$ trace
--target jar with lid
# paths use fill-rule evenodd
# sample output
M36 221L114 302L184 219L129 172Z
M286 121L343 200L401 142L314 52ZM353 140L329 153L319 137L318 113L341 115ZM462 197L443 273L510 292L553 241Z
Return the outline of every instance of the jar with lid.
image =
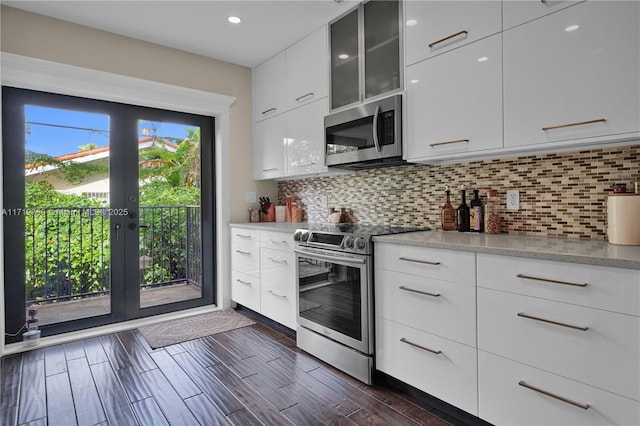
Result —
M485 213L484 218L485 224L484 229L486 233L493 234L498 234L501 232L500 217L500 201L498 198L498 194L497 190L489 190L487 193L487 202L485 206Z

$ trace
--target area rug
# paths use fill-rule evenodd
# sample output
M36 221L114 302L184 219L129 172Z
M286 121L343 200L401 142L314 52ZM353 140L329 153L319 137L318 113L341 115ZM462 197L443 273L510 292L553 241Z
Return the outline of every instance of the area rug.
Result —
M255 322L241 314L237 313L233 308L228 308L223 310L213 312L179 319L167 321L156 324L140 327L138 329L152 348L154 349L163 347L206 336L225 332L255 324Z

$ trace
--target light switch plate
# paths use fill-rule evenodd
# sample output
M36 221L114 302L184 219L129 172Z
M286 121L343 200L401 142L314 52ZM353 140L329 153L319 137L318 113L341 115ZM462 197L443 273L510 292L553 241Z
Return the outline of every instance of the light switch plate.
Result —
M255 203L256 201L256 192L246 192L245 195L245 199L246 203Z
M507 190L506 194L507 202L507 209L512 210L519 210L520 205L519 198L519 190L515 189L517 190Z

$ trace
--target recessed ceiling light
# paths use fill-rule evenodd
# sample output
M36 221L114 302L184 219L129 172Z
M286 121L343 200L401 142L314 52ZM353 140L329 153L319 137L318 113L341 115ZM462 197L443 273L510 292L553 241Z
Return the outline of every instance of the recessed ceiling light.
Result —
M411 19L406 21L406 25L409 27L417 25L417 20L413 19Z
M565 28L566 33L567 32L569 32L577 30L579 27L579 25L571 25Z
M488 61L489 58L485 56L481 57L476 60L479 62L483 62Z
M229 22L234 24L238 24L242 21L241 18L240 18L236 16L230 16L228 19Z
M349 57L349 55L347 54L342 53L344 54L339 54L338 57L340 59L348 59Z

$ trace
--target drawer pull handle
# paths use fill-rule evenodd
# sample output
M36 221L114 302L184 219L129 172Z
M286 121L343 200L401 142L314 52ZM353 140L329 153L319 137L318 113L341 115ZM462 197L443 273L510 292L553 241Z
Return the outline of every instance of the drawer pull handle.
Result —
M238 279L235 280L241 284L245 285L250 286L253 284L249 282L248 282Z
M399 260L404 261L418 263L432 265L440 265L440 262L427 261L423 260L415 259L404 257L399 257Z
M469 139L460 139L458 140L454 140L442 142L434 143L430 144L431 147L433 147L445 145L460 143L469 143Z
M269 168L265 169L262 169L262 172L276 171L279 169L277 168Z
M240 234L236 234L236 236L240 238L251 239L251 236L249 235Z
M247 252L239 250L236 250L237 253L244 255L251 255L251 252Z
M519 278L533 280L541 281L546 282L558 284L568 285L572 286L585 287L587 286L587 283L576 283L565 281L556 280L531 276L523 274L517 274L516 276Z
M574 329L582 331L586 331L590 328L586 326L579 326L560 322L552 320L542 318L529 315L522 312L518 312L517 316L538 321L544 322L565 327Z
M295 100L298 102L305 98L310 96L314 96L314 93L312 92L310 92L296 98Z
M578 122L552 126L544 127L541 129L544 131L552 130L557 129L569 127L578 126L596 123L602 122L606 122L606 119L602 118L600 119L590 120L586 121Z
M410 341L405 338L401 338L400 341L414 347L427 351L434 354L438 355L442 353L442 351L438 350L434 350L420 345Z
M286 264L289 263L285 260L275 259L271 257L268 258L268 259L273 262L276 263Z
M273 244L284 245L288 245L288 242L284 240L280 241L275 240L271 239L270 238L270 242Z
M318 163L314 162L308 162L304 163L296 164L295 167L302 167L315 165Z
M271 108L266 110L261 113L263 115L265 115L266 114L277 110L277 108L273 107Z
M268 290L268 293L272 294L272 295L282 299L287 299L287 296L285 295L281 295L276 293L271 290Z
M522 380L518 384L524 387L532 390L539 393L546 395L564 402L586 410L590 408L590 405L588 404L577 402L545 390L531 385Z
M399 286L399 289L410 292L416 293L433 297L440 297L440 294L438 293L432 293L414 289L403 286Z
M436 45L441 43L458 36L463 34L467 35L469 31L463 30L456 33L443 38L433 42L428 45L429 48L433 48Z

